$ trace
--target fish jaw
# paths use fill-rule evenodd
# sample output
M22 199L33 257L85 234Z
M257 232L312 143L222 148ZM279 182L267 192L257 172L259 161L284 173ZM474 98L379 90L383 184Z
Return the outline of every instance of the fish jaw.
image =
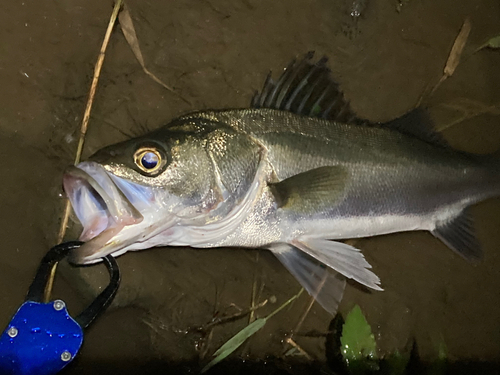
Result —
M80 248L73 251L70 260L74 263L81 264L94 263L109 254L122 253L126 251L127 246L134 242L146 239L157 231L159 226L163 227L171 225L173 221L164 217L165 213L159 203L163 201L157 197L158 193L149 188L118 180L97 163L93 162L85 162L75 166L70 167L64 172L63 183L64 189L80 222L82 223L83 230L79 240L86 241Z

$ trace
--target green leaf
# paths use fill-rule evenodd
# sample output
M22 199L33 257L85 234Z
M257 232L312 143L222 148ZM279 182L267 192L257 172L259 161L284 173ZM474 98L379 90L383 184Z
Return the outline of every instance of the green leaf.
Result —
M428 370L428 375L445 375L447 372L447 365L448 351L447 346L442 335L438 339L434 339L434 346L436 351L437 357L432 363Z
M497 36L490 39L485 43L478 48L475 52L476 52L482 49L487 48L497 49L500 48L500 35Z
M441 338L437 346L438 356L439 360L447 360L448 356L448 349L443 337L441 335Z
M375 339L370 326L366 320L359 306L357 304L349 313L346 318L343 327L341 340L341 350L343 358L351 372L360 372L378 369L376 347Z
M312 116L317 116L321 111L321 106L320 108L319 104L316 104L312 109L313 110L311 112Z
M407 367L410 360L410 353L401 353L397 350L395 350L394 353L389 356L385 359L386 363L385 364L387 369L386 373L393 375L404 375L406 371L406 367Z
M215 358L202 369L201 373L205 372L228 356L241 346L246 340L262 328L266 323L268 319L272 317L283 309L300 296L303 291L303 287L297 294L288 300L266 317L257 319L244 328L220 347L213 355Z
M247 326L229 340L217 350L214 354L215 358L203 368L201 372L203 373L224 359L242 345L245 341L259 330L264 326L267 320L266 318L261 318L256 320Z

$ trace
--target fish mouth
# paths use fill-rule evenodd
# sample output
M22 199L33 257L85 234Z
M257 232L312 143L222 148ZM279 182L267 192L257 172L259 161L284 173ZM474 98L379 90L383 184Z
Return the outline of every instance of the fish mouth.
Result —
M79 220L83 226L83 230L80 236L80 240L86 242L79 248L74 250L70 255L70 262L78 264L92 263L109 254L118 251L126 245L122 243L113 243L113 239L125 228L141 223L144 218L140 211L134 206L126 195L104 168L95 162L84 162L76 166L70 166L65 170L63 178L63 187Z

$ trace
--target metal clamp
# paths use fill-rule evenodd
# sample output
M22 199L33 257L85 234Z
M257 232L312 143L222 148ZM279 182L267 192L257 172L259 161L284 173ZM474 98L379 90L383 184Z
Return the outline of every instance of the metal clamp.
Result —
M84 243L77 241L73 241L54 246L43 258L27 294L25 302L20 307L3 333L0 337L0 373L12 375L38 375L53 374L60 371L75 357L83 342L83 329L87 328L112 302L120 284L120 272L116 262L112 256L106 256L103 260L110 275L110 281L108 285L87 308L74 319L69 315L64 301L60 300L43 303L43 296L53 267L73 250L79 247Z

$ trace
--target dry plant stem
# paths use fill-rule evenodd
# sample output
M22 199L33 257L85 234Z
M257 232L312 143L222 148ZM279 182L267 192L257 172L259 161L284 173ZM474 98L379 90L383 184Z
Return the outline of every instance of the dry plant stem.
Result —
M265 306L269 301L268 299L267 299L262 302L246 310L242 311L230 316L219 318L215 320L200 327L196 328L197 331L206 331L206 330L218 325L224 324L241 318L251 313L252 312Z
M252 310L255 306L256 298L256 291L257 285L256 287L257 282L255 274L254 273L254 278L252 286L251 303L251 307L250 307ZM250 312L249 319L249 324L250 324L255 320L254 315L254 310L253 310Z
M309 354L296 343L292 338L288 338L286 341L288 344L292 346L296 349L304 356L309 360L312 361L313 359L311 355Z
M257 278L255 268L254 269L253 282L252 287L251 304L251 308L255 308L256 298ZM250 324L255 320L254 311L253 309L250 313L249 318L249 324ZM258 264L259 258L259 254L257 251L256 256L256 264Z
M311 296L309 303L306 309L299 320L295 328L292 332L292 337L294 333L298 332L300 329L305 319L313 305L315 300L315 296ZM322 280L315 294L316 296L320 292L324 285L328 276L327 270L326 272L325 270L325 275ZM355 244L359 241L356 239L352 239L350 240L346 240L345 243L351 246L355 246Z
M292 336L296 331L297 333L300 329L304 321L313 305L315 300L315 296L311 296L309 303L306 309L299 320L295 328L292 332ZM318 295L325 283L328 276L328 272L329 271L325 270L325 274L315 294L316 295Z
M204 344L199 356L200 360L203 361L206 357L208 353L213 336L213 328L209 330L209 331L206 342Z
M210 348L211 343L215 326L211 326L213 327L208 328L208 332L206 341L204 343L199 355L200 360L203 360L206 356L207 355ZM216 312L220 309L220 303L219 292L217 286L215 286L215 294L214 313L214 317Z
M290 337L285 341L287 344L291 345L297 349L302 354L308 359L312 359L310 355L301 348L293 339L294 334L299 331L305 319L309 313L315 301L315 297L311 296L308 304L305 310L301 316L298 323L294 329L291 333ZM325 274L315 294L316 296L320 292L324 285L328 276L328 271L325 270Z
M119 12L123 2L123 0L116 0L113 10L99 54L95 67L93 78L85 111L80 130L79 140L74 161L75 165L79 163L81 157L91 111L100 74L109 40ZM57 244L61 242L65 234L70 212L70 204L67 199L57 240ZM46 302L49 300L57 267L57 262L53 267L45 289L44 298Z

